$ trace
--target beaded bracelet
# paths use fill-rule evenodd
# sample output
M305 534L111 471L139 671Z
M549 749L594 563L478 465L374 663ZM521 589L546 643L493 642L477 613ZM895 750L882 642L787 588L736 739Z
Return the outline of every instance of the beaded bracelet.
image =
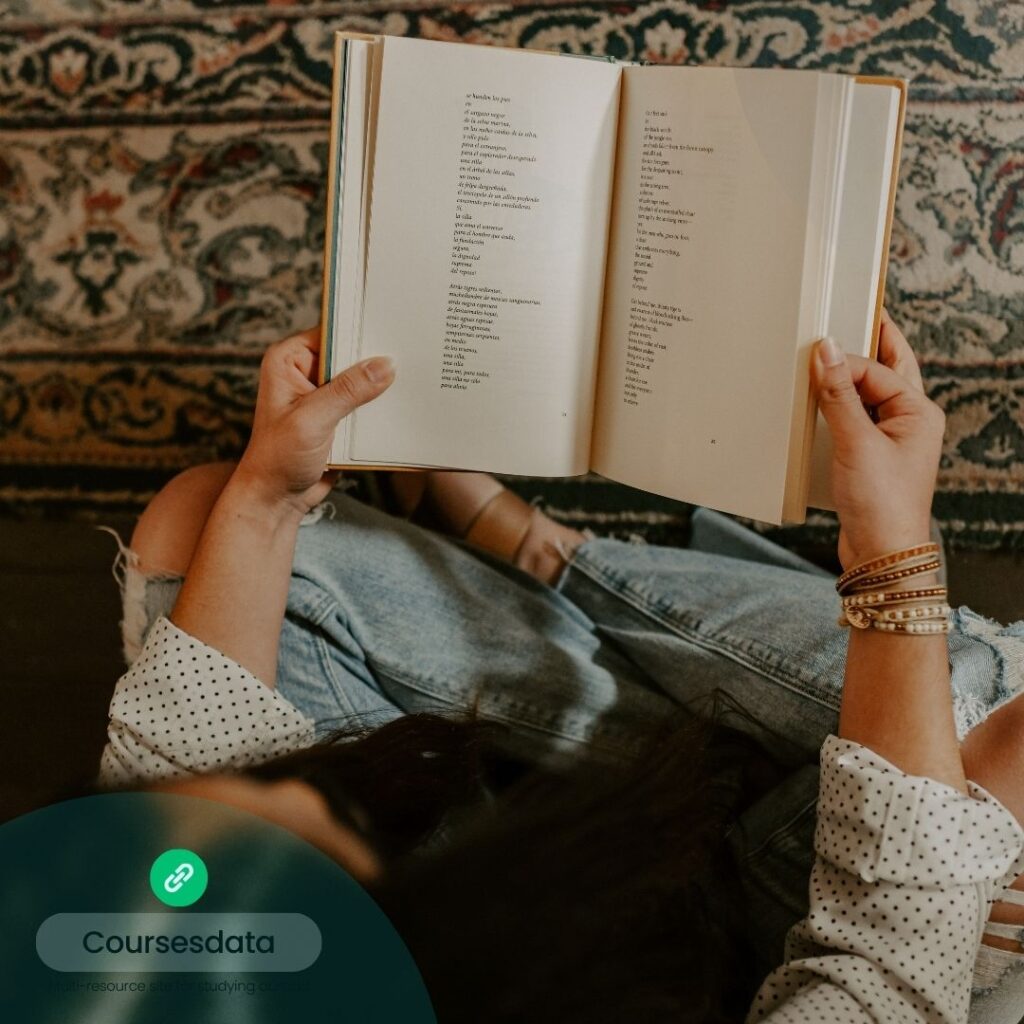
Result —
M938 544L930 543L890 553L856 566L842 575L835 585L842 599L842 613L838 621L839 625L859 629L873 629L885 632L924 635L948 632L949 606L946 602L946 587L938 586L901 590L885 589L891 585L916 576L933 572L941 567Z
M868 581L891 582L917 574L934 571L940 567L939 548L935 542L921 545L900 551L892 552L856 566L841 575L836 583L836 589L841 594L856 590L866 589Z
M916 590L857 593L844 597L842 601L844 608L854 608L864 605L874 606L893 601L905 601L944 597L947 592L945 587L936 586Z
M863 607L855 609L845 609L841 622L857 628L867 628L881 622L909 622L917 620L938 621L948 615L949 607L945 602L935 604L888 608L881 610L869 607Z

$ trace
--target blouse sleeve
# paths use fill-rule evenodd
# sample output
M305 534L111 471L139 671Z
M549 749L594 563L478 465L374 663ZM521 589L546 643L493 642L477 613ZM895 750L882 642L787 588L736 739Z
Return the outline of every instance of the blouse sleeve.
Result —
M314 723L279 694L229 658L176 627L165 617L155 623L137 660L116 685L109 709L108 741L102 755L99 780L105 788L202 772L228 771L260 762L312 744Z
M929 779L909 776L861 745L832 736L823 745L809 913L787 937L786 963L766 978L749 1013L748 1021L910 1024L966 1022L973 965L991 902L1020 864L1024 833L1009 812L982 788L970 783L968 795Z

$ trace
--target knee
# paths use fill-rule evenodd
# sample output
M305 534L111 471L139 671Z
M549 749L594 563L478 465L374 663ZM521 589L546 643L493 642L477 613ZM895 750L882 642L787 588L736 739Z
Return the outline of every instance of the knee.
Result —
M221 462L200 465L187 469L170 480L151 500L142 514L133 533L131 545L143 570L184 574L187 570L194 551L211 510L235 467L235 463Z
M1024 696L1018 696L991 714L979 725L970 731L961 744L961 753L967 777L991 790L1020 818L1024 813L1024 788L1020 785L1021 767L1024 763ZM1005 790L999 783L1004 780L1010 788Z

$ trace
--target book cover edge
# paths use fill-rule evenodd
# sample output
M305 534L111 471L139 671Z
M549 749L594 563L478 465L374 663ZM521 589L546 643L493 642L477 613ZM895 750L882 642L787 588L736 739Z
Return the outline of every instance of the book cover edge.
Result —
M876 288L876 296L870 357L877 358L882 311L889 261L892 230L895 212L895 204L899 178L907 98L908 85L905 79L883 76L857 75L856 81L866 84L875 84L898 88L899 96L899 107L897 117L896 135L887 207L887 217L883 235L882 256Z
M342 70L340 66L346 33L336 32L334 36L333 54L331 119L328 154L328 182L326 202L327 212L331 219L330 230L325 231L321 311L321 331L318 367L318 384L326 383L329 373L329 353L334 292L333 279L336 268L338 213L336 205L337 177L342 116L341 91Z

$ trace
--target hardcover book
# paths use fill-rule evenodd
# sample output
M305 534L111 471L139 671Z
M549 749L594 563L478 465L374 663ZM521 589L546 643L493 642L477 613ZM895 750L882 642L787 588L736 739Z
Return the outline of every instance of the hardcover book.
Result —
M810 391L810 354L816 340L828 334L851 353L873 354L879 325L905 97L903 81L805 71L633 65L563 54L343 33L337 34L326 238L321 380L370 355L392 354L399 372L389 392L341 422L332 448L331 465L343 468L449 468L535 476L600 475L644 490L773 523L803 521L808 506L829 507L829 440Z

